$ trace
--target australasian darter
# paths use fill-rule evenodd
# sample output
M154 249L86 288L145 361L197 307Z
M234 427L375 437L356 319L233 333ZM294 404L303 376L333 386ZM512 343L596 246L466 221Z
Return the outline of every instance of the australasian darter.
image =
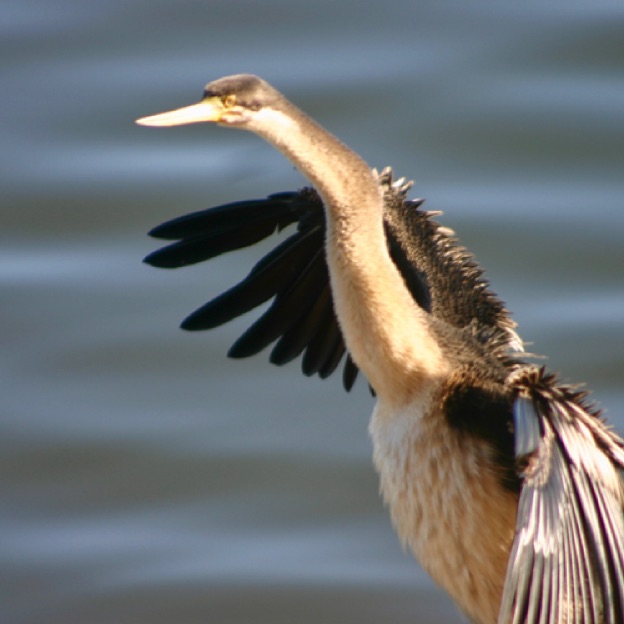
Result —
M378 173L264 81L252 75L235 75L209 83L199 104L138 120L142 125L165 126L204 122L253 131L280 151L308 178L314 188L225 205L177 218L153 229L152 236L177 241L151 254L145 261L159 267L185 266L250 245L294 223L296 231L260 260L244 280L191 314L181 325L190 330L214 328L273 298L272 304L229 350L232 357L250 357L272 343L271 362L281 365L303 354L303 372L328 377L344 358L343 384L349 390L361 369L377 397L370 428L381 489L399 536L425 568L472 621L482 624L534 623L619 624L624 623L624 442L603 423L582 392L559 382L553 374L521 357L522 344L507 310L490 289L471 255L421 207L422 200L407 200L408 183L393 181L390 169Z

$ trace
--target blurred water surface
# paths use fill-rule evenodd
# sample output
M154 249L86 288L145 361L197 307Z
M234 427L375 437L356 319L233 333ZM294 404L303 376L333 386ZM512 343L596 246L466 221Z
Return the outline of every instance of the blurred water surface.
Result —
M178 622L460 622L455 609L399 547L378 497L366 429L372 401L362 383L347 397L336 380L303 379L296 364L276 370L264 358L229 362L224 353L248 319L208 334L187 335L176 328L183 316L244 274L259 253L255 249L180 272L158 272L139 262L155 246L143 233L164 219L219 203L297 188L303 181L283 158L253 136L205 127L158 130L135 127L134 118L196 101L205 82L233 72L253 72L264 76L378 167L391 163L398 174L416 178L415 189L475 253L519 322L521 333L567 379L587 382L619 431L624 431L624 210L624 7L620 1L542 3L365 1L299 3L242 1L214 2L9 0L0 6L2 39L1 263L3 339L0 455L2 498L0 561L0 620L12 624Z

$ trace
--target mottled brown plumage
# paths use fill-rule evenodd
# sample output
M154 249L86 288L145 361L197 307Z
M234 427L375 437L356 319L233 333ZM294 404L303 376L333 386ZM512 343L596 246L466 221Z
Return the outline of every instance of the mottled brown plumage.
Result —
M378 396L370 427L383 495L401 540L472 621L482 624L534 623L621 624L624 620L624 527L622 471L624 464L624 442L608 429L580 393L558 383L552 374L521 359L522 343L502 302L492 293L473 257L421 207L422 200L407 200L408 183L392 181L390 169L377 175L362 159L302 113L267 83L247 74L210 82L200 104L138 121L146 125L170 125L208 121L253 131L285 154L311 182L314 188L231 204L176 219L152 230L154 236L178 241L150 255L145 261L161 267L183 266L252 244L292 224L297 230L256 264L242 282L202 307L184 321L186 330L216 327L272 298L272 304L229 351L234 358L252 355L275 342L270 359L280 365L301 355L304 373L327 377L344 358L343 384L350 390L360 369Z

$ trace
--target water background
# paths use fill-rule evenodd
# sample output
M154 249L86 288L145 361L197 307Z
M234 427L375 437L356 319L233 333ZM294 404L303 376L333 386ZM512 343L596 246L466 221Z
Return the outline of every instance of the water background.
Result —
M205 82L229 73L250 72L262 75L376 166L392 165L397 173L416 179L414 195L428 197L428 208L445 210L443 220L477 256L519 323L522 336L569 380L587 382L620 433L624 429L624 7L621 0L527 2L473 1L218 2L7 0L0 7L0 107L2 390L0 397L0 620L11 624L242 623L461 622L453 606L399 546L378 497L366 429L372 402L362 382L347 396L337 380L303 379L297 363L277 370L262 356L240 363L227 360L224 353L249 319L203 335L182 333L176 325L189 312L245 274L260 251L251 250L177 272L156 271L140 261L155 245L144 232L165 219L216 204L300 187L302 179L282 157L252 135L207 127L148 129L134 126L133 119L198 100Z

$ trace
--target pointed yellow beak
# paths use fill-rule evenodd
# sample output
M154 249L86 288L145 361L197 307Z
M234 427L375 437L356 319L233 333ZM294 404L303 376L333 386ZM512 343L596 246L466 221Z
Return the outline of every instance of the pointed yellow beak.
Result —
M147 126L174 126L205 122L219 122L225 109L219 97L210 97L195 104L178 109L142 118L136 120L136 124Z

